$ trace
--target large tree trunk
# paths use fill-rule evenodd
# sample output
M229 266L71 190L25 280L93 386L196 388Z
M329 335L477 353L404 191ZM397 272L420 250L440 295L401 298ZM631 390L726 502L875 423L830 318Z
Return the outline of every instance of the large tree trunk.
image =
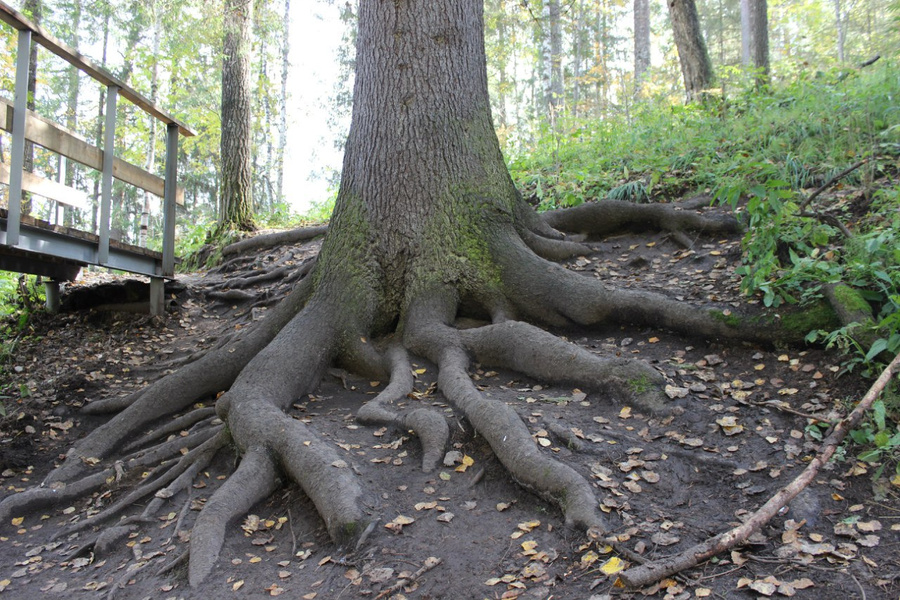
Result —
M220 227L247 230L253 229L252 179L252 149L250 58L250 26L254 0L226 0L224 8L224 54L222 72L221 131L221 174L222 184L219 217Z
M195 587L212 572L230 522L275 491L279 477L296 481L311 501L336 544L359 546L374 529L378 508L366 503L362 482L348 462L354 460L316 432L315 423L294 419L285 412L298 398L314 391L327 367L335 363L360 374L389 380L387 387L358 410L358 420L414 432L420 441L422 470L436 469L450 440L447 417L427 403L410 402L413 380L409 352L437 366L437 385L444 398L486 443L516 482L558 505L568 524L601 536L607 526L586 476L542 449L516 411L502 400L482 393L466 373L472 359L490 367L512 369L546 382L566 382L602 392L604 397L650 411L668 411L663 374L639 359L597 355L527 322L562 326L630 322L712 338L799 340L806 332L784 334L763 315L748 320L734 310L692 307L655 293L611 287L551 262L592 251L589 246L565 240L561 230L603 235L631 226L664 229L676 236L683 228L720 233L737 230L734 218L711 218L687 207L607 201L538 216L520 197L507 171L490 119L481 0L361 0L352 121L333 219L314 268L281 303L255 325L227 336L187 365L128 396L91 402L90 412L123 411L71 447L64 462L38 486L0 502L0 525L48 504L67 503L113 480L123 464L115 460L122 447L141 449L124 460L127 469L156 465L154 471L94 517L72 523L66 534L107 521L148 495L156 495L135 521L150 522L168 498L188 495L192 481L220 449L235 448L242 459L233 474L211 495L197 517L190 538L189 581ZM140 437L147 425L181 411L159 435ZM491 320L468 330L455 327L457 315ZM184 422L198 423L187 437L167 441L166 432L181 430ZM215 397L215 412L192 407L198 399ZM310 271L298 267L298 279Z
M672 27L684 81L687 101L695 101L701 99L702 92L709 88L713 77L712 67L705 41L703 37L696 5L694 0L667 0Z

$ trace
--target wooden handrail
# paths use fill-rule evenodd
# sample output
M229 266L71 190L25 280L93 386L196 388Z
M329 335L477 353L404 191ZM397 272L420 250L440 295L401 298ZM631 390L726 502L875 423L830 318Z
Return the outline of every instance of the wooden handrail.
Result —
M27 110L26 117L25 138L36 144L96 170L103 170L103 151L86 141L82 137L62 126ZM164 179L119 158L114 156L112 173L115 178L160 197L164 196ZM6 100L0 97L0 129L11 133L14 107ZM179 186L176 192L176 203L184 206L184 189Z
M191 137L195 135L193 131L181 122L155 105L148 99L100 66L77 51L58 40L41 27L5 3L0 0L0 19L18 30L30 30L32 34L32 39L77 68L87 73L100 82L108 86L115 86L120 89L119 93L140 108L157 119L169 125L177 125L181 135Z

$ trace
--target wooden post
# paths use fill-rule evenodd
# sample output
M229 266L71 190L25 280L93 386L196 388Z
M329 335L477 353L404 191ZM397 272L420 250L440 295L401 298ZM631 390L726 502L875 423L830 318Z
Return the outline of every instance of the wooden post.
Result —
M170 277L174 276L175 254L175 229L176 221L178 140L179 130L177 124L167 124L166 162L165 167L165 184L163 204L163 222L162 275Z
M109 251L111 208L114 151L115 139L116 113L118 86L109 85L107 93L104 134L101 206L99 228L98 264L104 265L109 261Z
M165 312L165 279L161 277L151 277L150 284L150 293L149 304L150 314L153 316L164 316Z
M10 187L9 191L7 232L6 243L11 246L16 246L19 242L21 212L22 184L24 165L25 141L25 124L27 108L29 69L29 57L32 31L23 28L18 34L18 42L13 121L13 136L11 150Z
M46 300L45 305L48 311L53 314L58 313L60 308L60 286L58 281L54 280L45 279L44 283Z

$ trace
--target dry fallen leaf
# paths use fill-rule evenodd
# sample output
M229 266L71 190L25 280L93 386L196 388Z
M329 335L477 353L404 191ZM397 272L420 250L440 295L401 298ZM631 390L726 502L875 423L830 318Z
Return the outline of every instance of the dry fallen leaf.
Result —
M626 563L617 557L612 557L604 563L600 568L601 572L609 576L619 572L625 569Z

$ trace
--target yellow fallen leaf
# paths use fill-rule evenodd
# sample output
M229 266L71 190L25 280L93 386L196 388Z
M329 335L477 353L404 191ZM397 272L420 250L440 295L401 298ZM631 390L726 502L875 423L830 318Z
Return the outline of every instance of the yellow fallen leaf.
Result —
M541 522L538 520L534 520L532 521L524 522L517 525L518 529L522 530L524 532L529 532L536 528L540 526Z
M599 559L599 555L595 551L590 551L581 556L580 562L582 566L587 567L595 562Z
M419 375L423 374L428 370L425 368L415 369L415 373Z
M501 579L494 577L496 578L491 578L485 581L484 584L488 586L493 586L498 584L501 583Z
M631 417L631 407L626 406L621 409L619 414L619 418L623 419L627 419Z
M235 582L232 586L232 590L234 591L238 591L244 584L244 580L240 580Z
M712 590L708 588L697 588L695 591L695 596L699 598L703 598L708 597L712 594Z
M249 559L249 562L253 564L261 562L262 559L261 558L257 556L254 556Z
M602 565L601 565L600 569L604 574L608 575L612 575L621 571L624 570L626 563L617 557L611 557Z
M900 487L900 474L897 474L890 480L893 485L899 487Z
M13 526L20 526L24 521L24 517L16 517L18 518L13 518L11 522Z
M533 540L528 540L521 543L521 546L525 552L532 552L537 546L537 542Z

